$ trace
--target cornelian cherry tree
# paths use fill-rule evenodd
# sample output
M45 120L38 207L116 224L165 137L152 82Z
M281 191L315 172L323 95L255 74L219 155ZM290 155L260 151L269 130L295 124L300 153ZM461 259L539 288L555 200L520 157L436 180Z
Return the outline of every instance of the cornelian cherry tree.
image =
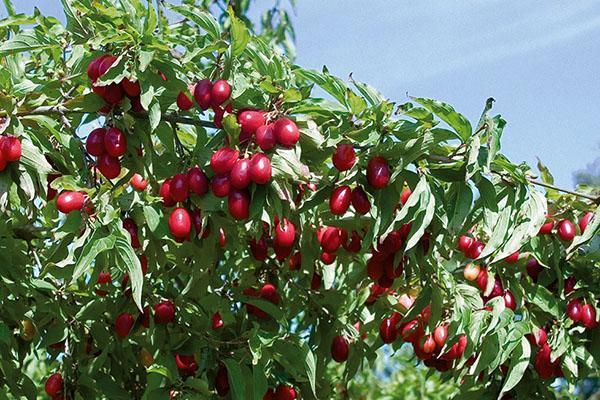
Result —
M527 165L511 163L500 151L504 119L490 114L492 99L475 125L445 103L419 97L397 106L367 84L292 64L286 13L270 10L259 33L244 15L249 2L235 2L228 9L220 2L185 0L182 5L125 0L62 0L67 26L50 17L15 14L8 0L4 0L10 16L1 21L0 72L0 232L0 388L14 398L91 399L202 399L222 396L234 399L326 399L347 397L346 384L359 370L371 367L379 347L409 345L423 365L461 383L461 397L526 398L553 397L549 384L558 376L570 382L598 374L600 343L597 312L600 289L600 218L596 191L583 187L566 194L553 187L551 174L540 164L540 179ZM32 354L48 363L52 372L39 382L29 372Z

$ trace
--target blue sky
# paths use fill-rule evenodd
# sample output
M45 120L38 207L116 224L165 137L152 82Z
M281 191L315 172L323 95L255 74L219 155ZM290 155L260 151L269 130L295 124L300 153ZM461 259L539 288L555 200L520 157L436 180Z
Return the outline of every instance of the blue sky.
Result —
M434 0L418 2L402 0L299 0L294 19L297 36L297 61L300 65L319 69L325 64L336 76L347 77L351 71L356 79L372 84L394 101L407 102L406 94L435 98L447 102L476 122L486 99L493 96L496 100L494 111L501 114L508 122L502 143L504 153L515 162L525 161L534 166L538 156L549 166L559 185L572 188L572 173L589 165L600 156L600 78L598 66L600 51L600 2L593 0L562 1L544 0L517 1L513 0ZM44 13L62 17L60 0L14 0L18 11L30 13L35 5ZM262 3L266 8L274 2L261 0L252 12L259 13Z

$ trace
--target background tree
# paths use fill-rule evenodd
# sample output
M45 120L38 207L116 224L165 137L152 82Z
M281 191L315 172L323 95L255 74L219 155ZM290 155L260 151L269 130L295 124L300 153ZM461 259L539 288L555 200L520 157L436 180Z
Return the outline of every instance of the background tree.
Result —
M359 371L370 371L382 346L395 351L407 342L426 368L442 372L441 379L457 383L436 386L436 392L468 398L536 398L556 396L549 385L556 376L571 382L598 374L599 217L597 192L588 187L574 193L557 188L542 163L538 179L526 164L515 165L500 153L504 119L491 115L492 98L475 126L446 103L421 97L397 106L367 84L296 66L290 61L292 30L285 12L271 8L256 31L244 15L250 2L183 2L179 5L125 0L63 0L66 28L52 17L16 15L5 0L10 16L0 24L5 41L0 47L0 117L0 186L2 279L0 283L0 383L7 396L35 398L44 392L54 399L143 399L229 397L235 399L354 398L360 390L352 381ZM425 382L423 365L409 370ZM373 388L372 396L388 395Z

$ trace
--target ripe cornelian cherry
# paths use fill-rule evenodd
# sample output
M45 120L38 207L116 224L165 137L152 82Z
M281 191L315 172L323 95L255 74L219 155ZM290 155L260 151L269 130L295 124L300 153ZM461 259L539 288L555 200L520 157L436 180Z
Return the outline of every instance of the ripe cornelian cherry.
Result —
M190 233L191 229L191 220L190 216L188 212L185 208L180 207L173 209L170 215L168 223L169 229L173 236L177 239L184 239L188 237Z
M206 175L198 166L193 166L195 167L190 168L187 173L189 189L191 192L199 196L204 196L208 192L209 188L209 181Z
M375 189L380 189L384 188L388 185L391 175L389 166L385 158L377 156L370 159L367 166L367 178L369 185Z
M576 232L574 223L569 220L565 219L560 221L557 225L557 235L561 240L570 242L574 239Z
M289 385L279 384L276 389L275 394L275 399L278 400L295 400L297 396L295 389Z
M468 257L472 259L478 259L481 254L485 246L483 243L475 239L469 247L465 254Z
M516 304L516 300L514 296L510 290L506 290L504 293L503 298L505 306L505 307L510 309L515 312L517 306Z
M170 197L176 202L182 202L187 200L189 193L189 189L188 178L187 174L179 173L174 176L171 180L169 188Z
M412 190L409 188L405 188L402 192L401 194L400 201L402 205L406 204L406 203L411 195L412 194Z
M593 305L589 304L583 304L581 312L581 323L588 329L593 329L598 326L597 315L596 310Z
M171 197L170 190L171 179L169 178L170 179L165 179L161 185L159 192L159 195L162 197L163 201L163 205L166 207L171 207L175 204L175 200Z
M227 174L215 175L212 179L210 183L213 194L218 197L226 197L229 193L231 189L230 180L228 172Z
M228 373L226 368L224 365L220 365L215 377L215 388L219 396L223 397L227 395L230 389L228 378Z
M554 221L550 220L551 221L548 221L542 225L538 233L539 234L550 234L554 226Z
M448 325L445 324L441 324L435 328L433 335L434 340L436 344L437 349L440 350L442 349L446 341L448 334Z
M265 154L261 153L257 153L251 157L250 173L250 177L253 182L257 184L265 184L269 182L272 176L272 168L271 163L269 159Z
M343 215L348 209L350 205L351 199L351 191L350 187L346 185L342 185L335 188L332 193L330 197L329 203L329 207L331 212L336 215Z
M262 125L257 128L255 134L255 140L258 146L264 151L270 150L274 147L277 142L274 131L274 127L273 124L268 124L266 125Z
M99 77L103 76L110 68L114 63L117 59L117 57L112 55L107 55L102 58L98 65L98 71Z
M97 128L92 131L88 136L86 140L86 151L91 155L97 157L101 155L105 152L104 137L105 139L106 129L104 128Z
M253 110L242 110L237 117L237 121L241 128L241 135L251 136L254 135L259 127L266 124L265 115L263 111Z
M132 315L126 312L124 312L118 316L115 320L114 328L116 333L118 337L122 339L128 336L133 326L135 321Z
M330 265L334 263L336 259L336 254L329 253L325 252L322 252L320 256L320 260L326 265Z
M61 193L58 197L56 202L57 208L61 213L67 214L73 211L80 211L83 207L85 200L85 195L80 192L76 192L66 191Z
M332 161L336 169L340 171L344 171L348 170L352 168L356 161L356 157L354 149L352 145L348 144L338 144L334 153L332 157Z
M213 314L212 319L212 329L216 329L214 330L221 328L224 324L224 323L219 312L217 312Z
M22 152L21 143L17 137L13 136L5 136L0 138L0 151L3 159L7 162L15 162L19 160L21 156Z
M580 300L578 299L571 299L567 305L566 314L571 320L575 322L579 322L581 320L582 314L582 304Z
M250 173L251 163L250 159L246 158L242 158L237 160L230 172L230 183L233 188L240 189L244 189L248 187L251 182L251 178Z
M594 213L590 212L586 212L581 218L578 223L580 229L580 233L583 234L586 229L588 225L592 220L594 216Z
M351 197L351 203L353 207L358 214L364 215L368 213L371 208L371 204L367 195L367 194L361 186L357 186L352 190Z
M136 173L131 177L130 182L131 186L137 191L141 191L145 190L148 184L148 183L140 174Z
M93 59L88 65L87 72L87 74L89 78L92 82L94 82L98 79L100 75L99 66L102 61L107 57L106 55L102 55Z
M176 354L175 358L175 362L178 369L182 375L189 376L193 376L197 372L198 366L196 361L194 355L190 355Z
M231 90L230 86L226 80L221 79L214 82L211 89L211 106L219 106L229 99L230 94Z
M186 111L192 108L194 103L186 93L182 91L180 91L177 97L176 102L177 105L180 110Z
M510 255L507 257L506 257L504 261L509 264L514 264L518 261L519 257L519 251L516 251Z
M292 222L285 218L283 218L279 223L275 224L275 230L274 243L281 247L286 248L290 248L293 246L295 239L295 226Z
M398 336L398 331L395 325L396 324L393 318L384 318L380 324L379 330L380 336L383 342L387 344L394 342Z
M331 349L331 353L332 357L336 362L340 363L344 362L348 359L349 351L349 344L346 338L340 335L334 337L332 342Z
M104 92L102 96L105 101L110 105L115 105L121 102L124 96L123 91L120 85L114 83L105 87Z
M482 292L486 290L488 282L488 273L486 268L481 268L479 273L476 279L476 283L478 287Z
M194 91L194 97L196 101L202 110L206 110L210 107L211 103L211 97L212 83L207 79L203 79L196 84Z
M537 282L538 275L542 272L542 267L539 263L535 258L531 258L528 262L526 266L526 270L528 274L533 280L535 282Z
M135 97L140 95L141 93L141 89L139 81L133 81L129 79L123 79L121 82L121 86L123 90L127 95L129 97Z
M106 132L104 139L104 143L106 152L113 157L119 157L125 154L127 147L127 142L126 137L123 132L119 129L115 127L110 127Z
M238 189L232 188L228 195L228 209L232 217L237 220L244 220L248 218L249 214L250 201L251 201L249 192L245 189Z
M335 253L342 244L341 228L329 226L324 229L320 241L321 247L325 252L330 253Z
M213 153L210 160L210 165L213 170L217 175L224 174L230 172L238 160L239 156L239 151L236 150L229 147L222 147Z
M264 261L268 256L268 246L264 235L258 239L254 239L250 240L249 244L251 253L254 258L259 261Z
M97 167L104 177L108 179L114 179L120 175L121 169L120 162L118 158L110 156L110 155L106 153L98 157L97 163Z
M458 250L466 254L466 253L471 245L473 244L474 240L473 238L465 235L461 235L459 239L458 244Z
M159 303L154 306L154 319L157 324L167 324L173 321L175 317L175 306L170 300L166 300Z
M274 129L274 133L278 143L285 147L292 147L298 142L300 135L298 128L295 122L287 118L280 118L275 122Z
M61 374L57 373L53 373L46 381L45 386L45 391L48 395L52 397L59 396L63 390L63 380Z

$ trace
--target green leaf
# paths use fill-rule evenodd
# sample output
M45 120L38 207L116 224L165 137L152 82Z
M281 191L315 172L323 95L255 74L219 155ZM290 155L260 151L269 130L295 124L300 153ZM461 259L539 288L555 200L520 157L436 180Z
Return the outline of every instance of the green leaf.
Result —
M132 293L134 301L140 311L144 310L141 298L143 283L143 274L139 258L136 255L128 240L123 237L117 237L115 243L115 247L117 250L118 254L124 265L129 275L132 288Z
M113 235L105 236L104 232L97 229L87 241L82 250L73 271L72 282L74 282L86 272L99 254L113 248L115 244L115 238Z
M180 14L194 23L206 31L213 39L217 39L221 37L221 29L219 24L212 15L195 7L189 5L175 6L167 3L168 7L172 10Z
M232 56L235 57L241 54L245 49L250 40L250 36L247 28L243 21L236 17L232 7L229 7L228 12L230 16L231 20L231 42Z
M54 48L58 48L59 44L52 41L48 35L44 35L32 30L27 30L19 33L7 41L0 45L0 57L3 57L7 55L25 52L29 52Z
M237 400L246 400L246 380L241 368L237 361L232 359L227 359L223 361L227 369L229 384L231 391L232 399Z
M501 391L498 396L498 399L501 399L503 394L509 391L517 385L521 380L530 362L531 348L528 340L523 336L520 341L520 345L511 353L509 369Z
M463 142L467 142L472 133L472 127L469 121L461 114L455 111L453 107L448 104L435 100L424 98L410 97L415 101L422 105L441 119L454 129Z

